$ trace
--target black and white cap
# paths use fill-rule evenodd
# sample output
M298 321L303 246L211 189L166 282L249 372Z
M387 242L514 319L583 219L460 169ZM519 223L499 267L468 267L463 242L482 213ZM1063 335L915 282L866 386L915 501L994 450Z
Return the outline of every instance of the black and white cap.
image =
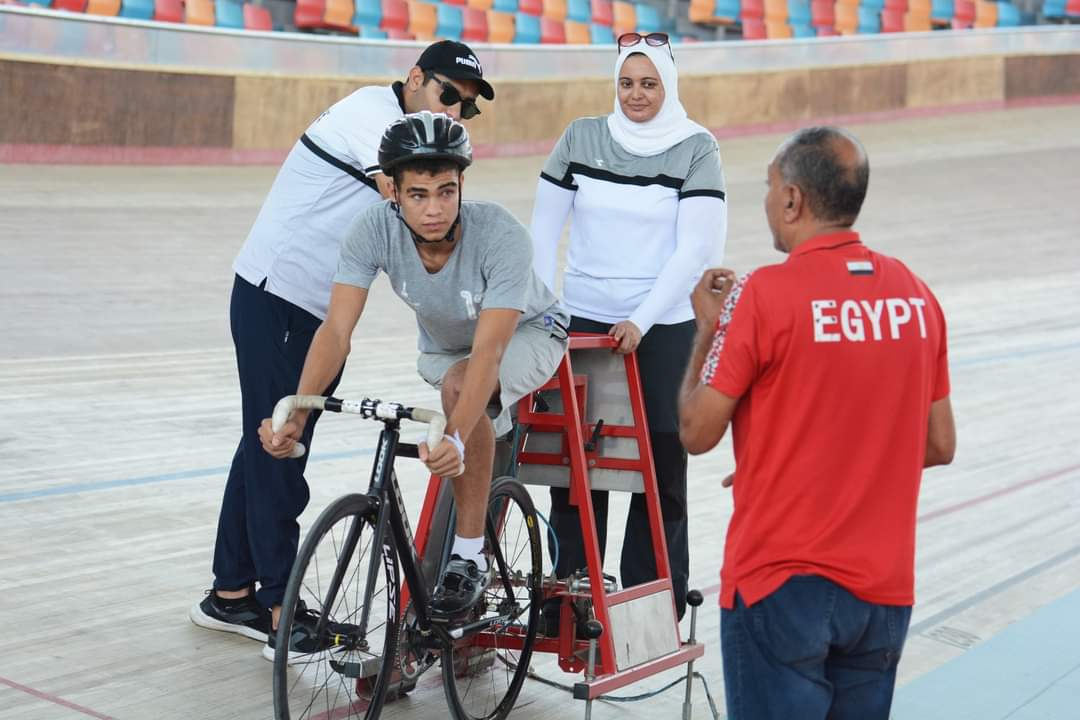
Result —
M449 40L442 40L431 45L424 50L416 64L421 70L437 72L451 79L475 81L478 85L481 97L493 101L495 93L492 87L483 77L482 67L475 53L465 43Z

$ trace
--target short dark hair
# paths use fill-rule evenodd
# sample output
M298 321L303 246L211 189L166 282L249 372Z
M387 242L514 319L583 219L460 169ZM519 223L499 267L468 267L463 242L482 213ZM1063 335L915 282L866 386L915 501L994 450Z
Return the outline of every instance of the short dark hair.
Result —
M822 126L802 129L793 135L781 149L776 159L776 164L784 182L799 187L811 212L820 220L834 222L855 223L866 195L869 179L869 163L864 150L856 138L844 130L833 127ZM843 142L851 143L856 149L855 162L846 162L841 156L841 146Z
M459 177L462 170L460 164L451 160L441 159L434 160L421 158L405 161L393 167L392 176L395 185L401 187L403 175L407 170L427 175L435 175L450 170L457 170Z

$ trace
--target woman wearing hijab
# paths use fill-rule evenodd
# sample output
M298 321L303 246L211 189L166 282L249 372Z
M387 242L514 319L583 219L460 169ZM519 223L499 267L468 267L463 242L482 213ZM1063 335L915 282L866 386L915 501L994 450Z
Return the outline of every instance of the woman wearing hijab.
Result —
M638 353L678 617L684 614L689 570L687 514L687 455L678 438L677 394L692 348L696 325L688 296L706 263L718 264L722 258L727 222L724 182L717 144L707 129L690 120L678 97L678 77L667 35L628 33L619 38L614 111L605 117L583 117L572 122L548 158L538 184L531 227L537 273L552 291L555 287L558 243L567 218L573 209L563 291L564 304L572 315L570 331L609 334L618 341L617 353ZM655 579L656 571L644 494L635 493L631 501L620 566L622 585L628 587ZM551 522L559 543L556 573L561 579L586 565L577 508L570 505L567 488L551 488ZM602 554L606 539L608 493L593 492L593 503ZM556 634L558 604L546 604L544 623L548 635Z

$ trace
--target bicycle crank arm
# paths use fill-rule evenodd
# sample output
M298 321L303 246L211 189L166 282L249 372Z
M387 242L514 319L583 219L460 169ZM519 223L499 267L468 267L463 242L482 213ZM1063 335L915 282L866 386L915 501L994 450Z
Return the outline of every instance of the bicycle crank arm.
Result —
M514 616L505 614L482 619L471 623L450 629L447 632L450 638L457 640L467 635L484 630L494 625L506 623L511 620Z

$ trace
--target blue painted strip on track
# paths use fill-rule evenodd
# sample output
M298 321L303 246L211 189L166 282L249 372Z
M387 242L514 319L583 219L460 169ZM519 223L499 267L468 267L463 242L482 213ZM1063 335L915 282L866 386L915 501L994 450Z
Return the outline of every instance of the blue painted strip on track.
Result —
M0 504L53 496L58 496L136 486L211 476L228 472L229 467L219 467L196 469L165 474L91 483L67 485L37 490L21 491L0 495ZM1063 345L1038 347L1006 353L968 358L958 358L950 360L950 368L968 367L1006 361L1040 355L1080 350L1080 342ZM351 451L347 451L314 456L310 462L319 462L352 457L374 453L374 447Z

